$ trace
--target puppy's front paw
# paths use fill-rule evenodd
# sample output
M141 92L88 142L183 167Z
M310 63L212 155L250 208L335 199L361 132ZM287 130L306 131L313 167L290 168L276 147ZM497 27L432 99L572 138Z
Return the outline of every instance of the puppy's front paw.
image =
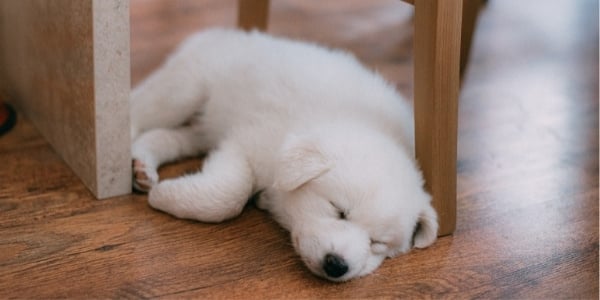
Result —
M148 166L140 160L134 159L132 163L133 165L133 186L135 190L142 192L147 192L159 182L159 176L157 172L154 168Z

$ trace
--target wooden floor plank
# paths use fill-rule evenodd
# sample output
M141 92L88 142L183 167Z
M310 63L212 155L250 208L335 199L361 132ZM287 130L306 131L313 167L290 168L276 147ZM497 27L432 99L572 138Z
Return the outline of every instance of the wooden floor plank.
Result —
M249 205L239 218L217 225L178 220L148 207L145 195L133 195L97 201L23 116L13 131L0 138L0 298L60 298L319 298L416 297L491 298L598 298L598 1L558 0L547 6L544 1L488 1L478 22L471 59L461 93L458 156L458 221L455 235L439 239L432 247L386 261L374 274L347 283L335 284L313 277L294 253L287 234L266 214ZM352 51L410 96L412 85L410 6L391 0L372 1L348 0L341 7L337 1L272 0L270 28L273 33L312 40ZM236 18L234 0L132 0L132 80L135 84L152 71L182 38L194 31L212 25L233 26ZM161 169L161 176L173 176L200 168L199 159Z

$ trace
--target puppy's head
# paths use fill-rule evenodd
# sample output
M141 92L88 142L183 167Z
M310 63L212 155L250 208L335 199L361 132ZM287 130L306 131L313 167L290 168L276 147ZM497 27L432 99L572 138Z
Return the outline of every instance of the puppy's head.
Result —
M283 146L274 185L270 191L274 197L268 208L280 223L290 231L294 247L309 269L317 275L333 281L344 281L368 274L378 267L385 258L406 252L413 247L423 248L429 246L436 238L438 225L436 214L430 203L430 197L423 189L422 178L413 160L395 143L374 133L367 133L358 138L354 135L347 138L344 133L333 137L324 136L292 137Z

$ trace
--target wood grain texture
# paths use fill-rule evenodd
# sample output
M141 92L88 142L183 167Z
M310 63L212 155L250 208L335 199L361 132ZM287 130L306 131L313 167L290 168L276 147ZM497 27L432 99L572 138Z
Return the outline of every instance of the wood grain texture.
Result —
M480 16L469 67L461 90L458 155L458 222L454 235L441 238L431 247L388 260L372 275L347 283L333 284L311 276L294 253L288 235L266 214L249 205L240 217L222 224L207 224L178 220L149 208L146 195L132 195L97 201L27 119L21 118L14 130L0 140L0 298L195 298L199 299L348 298L421 298L598 299L598 5L597 1L556 0L549 6L546 1L490 0ZM412 90L412 41L410 31L411 6L395 0L367 1L359 0L333 1L273 0L270 31L311 40L354 52L366 64L378 70L408 96ZM137 82L157 66L178 42L193 31L213 25L235 27L236 0L132 0L132 81ZM199 159L162 168L161 175L170 176L199 169Z
M414 4L415 8L414 69L415 148L416 156L425 178L425 186L432 196L432 203L438 214L439 226L438 234L443 236L453 232L456 225L456 168L457 150L458 104L460 77L460 55L462 11L462 0L446 1L417 0Z
M63 0L52 1L38 0L2 1L0 7L2 50L1 62L4 67L2 82L14 104L24 111L53 147L94 193L101 198L124 194L130 192L131 172L126 166L130 158L128 124L128 95L130 86L128 0L97 1Z

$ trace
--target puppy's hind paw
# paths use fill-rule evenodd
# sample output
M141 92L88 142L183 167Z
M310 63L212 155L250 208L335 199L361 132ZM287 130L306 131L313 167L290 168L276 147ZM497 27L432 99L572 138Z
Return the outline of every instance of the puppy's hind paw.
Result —
M133 187L136 191L143 192L148 192L153 187L158 184L159 178L158 174L155 169L149 167L140 160L135 159L132 161L133 173Z

